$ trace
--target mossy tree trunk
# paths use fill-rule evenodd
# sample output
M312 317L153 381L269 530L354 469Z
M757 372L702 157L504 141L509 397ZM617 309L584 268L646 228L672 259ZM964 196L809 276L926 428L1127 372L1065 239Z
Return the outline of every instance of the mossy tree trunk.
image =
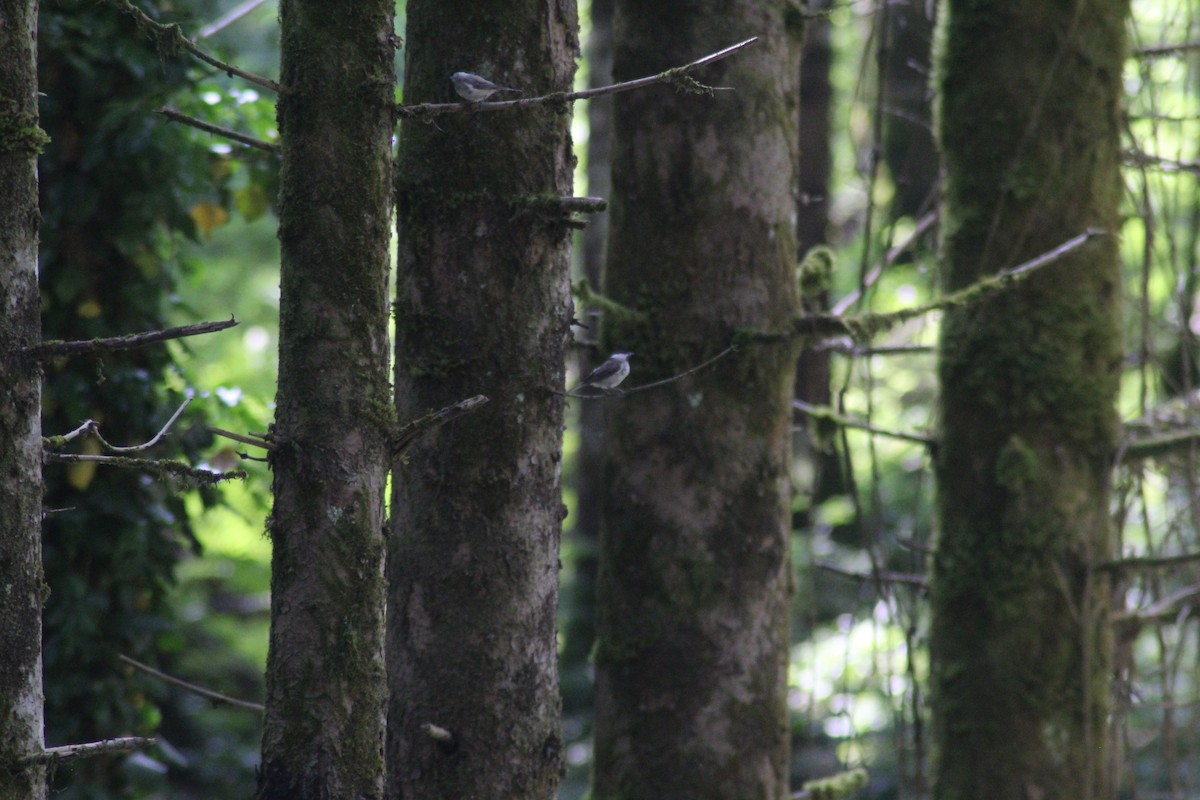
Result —
M1111 648L1108 581L1092 567L1111 553L1110 468L1118 431L1114 405L1121 363L1117 234L1120 99L1127 0L991 3L952 0L941 8L936 80L939 136L944 155L945 180L943 213L945 288L950 291L1053 248L1092 227L1107 234L1004 294L945 314L940 350L941 442L936 461L942 530L933 565L932 698L937 751L935 797L947 800L1108 798L1106 742Z
M278 111L282 156L279 214L282 255L279 382L272 458L275 504L268 526L272 541L272 611L260 798L378 798L383 790L384 667L383 506L387 438L392 422L387 370L387 289L394 90L393 53L393 3L389 0L343 4L312 0L284 0L281 4L281 94Z
M0 586L4 586L0 607L0 798L7 800L37 800L46 796L45 768L41 765L14 768L15 761L43 750L43 705L41 655L42 567L41 563L42 457L40 414L40 372L36 363L21 356L21 349L40 342L40 306L37 278L39 213L36 160L42 141L37 112L36 33L37 3L32 0L1 0L0 5L0 157L0 184L5 197L0 203L0 399Z
M389 555L388 672L392 690L388 714L388 796L392 798L554 798L563 764L555 631L559 541L563 511L560 479L564 365L572 315L567 258L569 230L554 203L571 194L572 156L568 108L469 112L403 125L397 164L398 270L396 313L396 405L403 420L479 393L491 399L481 410L431 432L412 446L394 469ZM470 71L530 95L570 90L578 51L576 12L570 0L412 0L408 7L405 101L458 101L448 76L457 71Z
M796 349L787 343L742 348L703 371L658 388L606 401L609 458L598 592L595 800L662 798L730 800L781 798L788 796L787 664L789 597L789 472L790 406ZM605 349L635 351L629 387L678 374L721 351L739 330L781 331L796 312L794 211L799 53L803 21L788 3L728 0L699 9L692 2L628 0L616 4L614 76L618 81L651 74L756 34L758 44L695 75L706 84L735 87L707 98L660 87L616 96L614 113L613 196L607 291L612 298L645 314L645 320L606 319Z

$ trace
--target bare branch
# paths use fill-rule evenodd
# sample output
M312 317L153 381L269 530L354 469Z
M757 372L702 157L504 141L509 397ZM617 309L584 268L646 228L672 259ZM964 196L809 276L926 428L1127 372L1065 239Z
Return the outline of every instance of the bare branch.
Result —
M1123 153L1123 160L1129 164L1142 167L1155 167L1168 172L1185 172L1195 174L1200 174L1200 161L1173 159L1138 150L1130 150Z
M93 430L94 434L101 443L112 452L119 453L135 452L149 449L159 442L191 402L192 398L188 396L159 432L152 439L141 445L129 446L122 447L109 444L100 436L98 426Z
M88 340L70 341L51 340L26 348L22 353L39 360L45 360L52 357L132 349L168 340L181 338L224 330L238 325L232 315L229 321L206 322L122 336Z
M887 251L882 262L875 265L868 273L863 282L863 289L868 288L878 281L885 269L890 267L906 252L917 243L922 236L935 225L938 219L937 212L929 212L919 220L911 233L903 240ZM829 312L836 316L840 316L861 298L861 289L856 289L842 298Z
M1104 561L1095 565L1095 569L1117 572L1128 570L1168 568L1193 563L1200 561L1200 553L1184 553L1176 555L1156 557L1144 556L1132 556Z
M1144 608L1117 612L1112 615L1111 622L1117 626L1120 635L1127 638L1135 635L1140 628L1147 625L1156 624L1178 620L1183 611L1194 608L1193 599L1200 595L1200 585L1190 585L1182 588Z
M277 155L280 153L280 147L275 144L242 134L227 128L209 123L166 106L163 106L156 112L172 120L231 140L238 143Z
M274 445L270 442L260 437L240 434L236 433L212 426L207 426L207 430L212 434L226 438L245 444L265 449L269 451L274 450Z
M1140 58L1151 58L1172 55L1182 54L1200 49L1200 42L1185 42L1175 44L1141 47L1134 50L1132 56Z
M140 451L148 449L156 444L166 433L190 403L192 398L188 396L160 431L150 440L140 445L123 447L113 445L107 442L99 432L99 423L90 419L68 434L56 437L43 437L43 443L44 447L55 447L68 442L85 433L91 433L107 451L115 453L123 453Z
M246 71L211 56L203 51L184 35L178 24L162 24L157 22L126 0L109 0L112 4L135 20L141 30L154 38L160 52L173 55L181 51L186 51L201 61L210 65L232 77L236 75L252 83L276 93L281 91L280 84L267 78Z
M705 87L686 76L693 70L729 56L758 41L758 37L753 37L679 67L670 69L658 74L620 83L574 92L558 92L541 96L504 101L475 103L465 102L444 104L430 103L397 106L397 115L402 118L426 118L438 115L492 111L558 104L636 89L659 83L670 83L686 90L710 93L718 88L724 89L729 87Z
M1186 453L1200 446L1200 428L1186 429L1148 435L1143 437L1131 438L1124 443L1118 452L1118 463L1130 460L1138 460L1169 455L1173 453Z
M265 705L231 697L221 693L187 682L163 672L123 654L118 654L119 660L164 682L178 687L195 694L217 702L228 704L243 709L261 712L265 711Z
M94 742L47 748L42 752L21 759L21 764L52 764L83 757L90 757L114 753L122 753L153 746L156 742L155 738L139 737L121 737Z
M98 463L115 467L141 470L164 477L168 476L190 480L200 485L212 485L229 480L247 478L247 473L242 470L215 472L190 466L182 463L168 460L138 459L121 456L112 456L47 452L43 456L46 461L61 463Z
M401 427L392 438L391 449L393 457L397 456L409 447L422 433L466 414L473 412L490 400L485 395L477 395L426 415Z
M792 400L792 407L815 419L828 421L844 428L864 431L872 434L923 445L930 448L936 444L936 439L926 435L887 430L873 426L864 421L854 419L840 414L830 406L814 406L800 400Z
M674 382L704 369L733 352L737 349L737 345L731 345L711 358L694 367L664 379L624 389L619 388L605 389L597 387L578 387L571 392L564 393L565 396L589 399L613 397L620 397ZM596 389L598 393L580 394L574 393L580 388L587 388Z
M209 24L203 27L198 32L195 39L204 39L212 36L229 26L246 15L265 2L265 0L246 0Z
M926 354L932 354L934 350L933 346L912 344L903 345L860 346L855 344L847 338L841 338L822 341L812 345L812 349L857 357Z
M925 576L911 573L898 573L883 571L871 574L855 572L825 561L814 561L815 566L834 573L863 582L870 582L887 583L913 586L926 592L929 588L929 582Z

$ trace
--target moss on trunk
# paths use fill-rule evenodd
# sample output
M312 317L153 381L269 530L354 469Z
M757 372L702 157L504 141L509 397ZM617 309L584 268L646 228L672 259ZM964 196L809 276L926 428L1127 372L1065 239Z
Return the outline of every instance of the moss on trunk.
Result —
M937 57L938 127L946 174L943 213L945 286L951 290L1042 253L1093 226L1109 234L1008 292L945 314L940 351L941 439L937 462L941 532L934 563L932 648L937 797L943 800L1107 797L1106 724L1110 654L1107 580L1091 568L1111 549L1109 465L1117 430L1114 402L1121 362L1116 241L1119 180L1118 117L1126 0L995 3L952 1L942 7Z
M377 798L383 794L383 711L385 703L383 656L383 501L387 436L393 424L387 377L387 295L394 87L391 0L336 5L317 0L284 0L281 4L282 56L279 128L283 148L279 214L282 251L279 381L273 457L275 504L268 528L274 545L272 565L272 611L260 798Z
M403 420L480 393L491 399L482 409L423 437L395 464L389 559L388 671L392 689L388 724L389 798L500 798L549 800L555 796L563 763L555 632L559 533L563 514L560 483L563 369L572 315L567 262L568 229L553 208L556 198L570 195L573 160L566 109L465 113L402 126L397 171L399 254L396 309L396 400ZM456 71L473 72L531 95L571 89L578 46L574 4L547 0L413 0L408 7L405 97L407 101L457 101L449 76Z

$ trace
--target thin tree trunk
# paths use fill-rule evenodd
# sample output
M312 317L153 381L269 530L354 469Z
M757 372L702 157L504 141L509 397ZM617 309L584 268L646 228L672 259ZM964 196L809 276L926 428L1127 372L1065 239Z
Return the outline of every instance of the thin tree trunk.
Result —
M260 798L370 798L382 796L385 681L383 662L383 499L387 435L393 424L387 377L387 288L394 88L391 0L342 4L314 0L285 0L281 4L282 93L278 111L282 153L279 233L282 249L279 386L273 457L275 505L268 527L273 541L272 610Z
M46 796L45 768L41 765L13 768L19 758L40 753L43 748L43 703L41 657L42 564L41 557L42 450L40 416L40 372L35 363L20 356L20 349L40 342L40 305L37 278L39 216L36 159L45 140L38 124L36 61L37 3L32 0L2 0L0 6L0 113L5 119L0 147L0 184L6 197L0 203L0 340L0 530L0 586L4 586L0 609L0 794L4 800L37 800Z
M796 349L786 344L742 348L708 369L658 388L608 401L606 519L601 541L596 658L597 700L594 798L778 799L788 795L786 676L790 575L789 413ZM739 330L779 331L796 312L794 198L798 60L803 21L787 3L729 0L699 9L692 2L617 2L614 71L617 81L654 73L754 34L763 38L754 47L697 75L700 82L735 88L708 98L659 88L617 96L614 115L613 196L607 291L617 301L645 313L648 323L614 316L604 331L608 349L634 351L632 386L680 373L724 349Z
M887 43L883 56L883 103L884 123L883 154L896 190L888 214L894 219L904 216L920 216L932 208L938 167L938 157L932 129L929 67L934 20L934 3L930 0L912 0L908 2L890 4L886 16L887 31L876 32Z
M397 168L398 251L396 401L402 420L482 392L491 400L482 410L425 435L395 465L389 555L388 671L391 690L388 721L388 796L392 798L492 798L548 800L555 796L562 767L559 685L555 666L558 549L563 511L560 482L563 374L572 313L566 257L569 231L554 201L571 193L572 155L566 109L466 113L403 126ZM457 71L470 71L530 95L570 90L578 47L574 3L555 0L483 3L472 0L413 0L408 7L405 100L457 100L448 76Z
M1114 404L1122 358L1119 322L1120 283L1117 250L1119 183L1119 118L1127 0L985 4L952 0L940 9L939 127L946 168L943 215L945 286L949 291L1039 254L1094 226L1108 232L1096 242L1000 296L946 313L940 338L941 440L936 461L941 529L934 565L931 655L937 799L989 800L1108 798L1106 723L1109 710L1111 646L1108 580L1091 566L1110 556L1110 468L1118 431Z
M799 148L797 222L797 238L800 258L812 247L828 243L828 235L832 161L831 118L833 111L833 91L831 69L833 60L832 25L828 17L819 13L828 10L831 0L820 0L809 5L816 15L807 25L802 52L799 83L800 103L798 136Z
M815 15L807 24L801 57L799 88L800 103L798 137L799 144L797 221L796 230L799 260L814 247L828 243L828 235L832 164L832 135L833 91L831 72L833 60L832 25L828 17L820 12L829 10L830 0L821 0L808 7ZM845 491L841 470L841 459L833 442L818 443L810 431L811 419L797 412L794 418L793 457L800 470L809 472L813 477L808 487L796 487L798 492L808 491L810 498L807 509L794 520L798 528L807 527L810 510L824 500ZM828 405L831 400L830 378L832 352L804 347L797 362L794 394L796 398L815 405ZM825 290L804 299L806 310L823 311L828 309L829 291Z
M593 707L592 668L590 656L595 634L595 581L598 563L597 550L602 518L604 445L603 403L581 402L578 409L579 444L574 471L576 502L568 540L578 553L571 582L564 584L571 595L562 604L570 611L563 618L561 661L561 678L563 685L564 715L584 714L590 722ZM612 96L599 96L588 101L587 195L607 199L611 194ZM589 69L589 88L612 83L612 0L591 0L591 28L584 57ZM584 276L591 287L603 288L608 228L608 213L592 215L582 235L582 259ZM577 361L580 375L586 375L607 356L588 349L580 349ZM599 337L600 310L592 308L581 318L588 326L582 338L595 342Z

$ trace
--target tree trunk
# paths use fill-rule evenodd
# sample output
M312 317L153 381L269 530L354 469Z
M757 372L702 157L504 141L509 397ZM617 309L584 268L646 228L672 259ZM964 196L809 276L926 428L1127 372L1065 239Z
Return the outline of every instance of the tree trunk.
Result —
M933 27L933 2L890 3L883 16L887 30L876 32L885 45L880 68L883 76L882 110L884 114L883 153L895 190L889 213L891 220L906 216L917 217L932 210L938 167L938 156L932 130L929 73Z
M342 4L311 0L284 0L281 5L281 94L278 113L282 153L279 225L282 252L278 410L273 432L274 510L268 525L274 547L272 563L272 610L260 798L371 798L383 795L382 747L385 694L383 659L383 499L387 436L392 424L387 377L387 289L394 89L391 0Z
M789 795L786 678L790 576L789 473L790 406L796 347L774 344L742 348L703 371L658 388L608 401L606 521L601 540L596 658L597 704L594 798L660 798L781 798ZM609 349L636 352L630 386L676 375L724 349L739 330L782 331L796 311L794 201L798 60L803 21L788 3L729 0L698 10L692 2L617 2L614 71L617 81L658 72L755 34L763 38L755 46L696 75L700 82L735 88L708 98L661 87L616 96L614 117L613 196L607 288L610 297L647 315L645 322L613 316L604 333Z
M799 261L813 248L828 243L832 158L831 118L834 112L831 73L833 59L832 26L827 14L832 0L818 0L807 7L815 15L807 24L801 56L799 84L799 129L798 194L796 231ZM796 492L809 494L809 502L793 517L794 528L806 528L813 508L828 498L845 492L845 483L841 475L841 457L834 442L818 442L811 429L812 421L798 411L794 416L793 457L796 468L793 474L811 474L807 487L795 487ZM830 405L831 351L804 347L797 361L794 397L814 405ZM829 290L825 289L804 300L808 311L827 311L829 306Z
M14 761L43 751L43 707L41 653L42 570L41 559L42 448L40 418L40 371L35 363L21 356L20 349L40 342L40 304L37 279L39 217L36 160L45 139L38 125L36 59L37 3L32 0L2 0L0 8L0 114L4 119L0 143L0 183L6 197L0 204L0 356L0 536L0 585L4 586L0 612L0 765L0 798L7 800L37 800L46 796L45 768L41 765L13 768Z
M1118 428L1114 405L1121 363L1118 260L1119 120L1127 0L990 4L953 0L941 8L938 80L939 134L946 174L943 212L945 288L954 290L1041 253L1094 226L1108 233L1006 293L946 313L940 338L941 441L936 462L942 530L934 564L931 652L937 799L1108 798L1106 742L1111 648L1108 580L1092 567L1110 554L1109 473Z
M594 704L591 654L595 633L595 581L598 567L597 550L602 519L604 446L603 403L582 402L578 408L579 444L572 475L576 498L568 540L576 553L572 578L564 584L564 606L560 671L565 716L578 715L586 721L580 736L590 738ZM611 194L612 95L592 98L588 102L587 195L607 199ZM612 84L613 0L591 0L591 26L585 51L589 88ZM592 215L581 237L583 274L590 286L603 289L608 229L608 213ZM598 307L588 308L580 319L588 325L581 337L594 345L599 336L600 314ZM580 375L586 375L607 356L590 348L580 348L576 361Z
M425 435L395 465L389 555L388 671L392 689L388 720L389 798L553 798L562 768L559 688L556 670L556 616L559 538L563 511L560 482L563 373L572 314L566 255L570 230L555 202L570 193L573 160L566 109L539 108L515 111L469 112L403 125L397 168L398 252L396 402L402 420L482 392L491 400L481 410ZM473 72L529 95L570 90L578 46L574 3L553 0L479 3L475 0L413 0L408 7L405 97L408 102L457 100L448 76L457 71Z

